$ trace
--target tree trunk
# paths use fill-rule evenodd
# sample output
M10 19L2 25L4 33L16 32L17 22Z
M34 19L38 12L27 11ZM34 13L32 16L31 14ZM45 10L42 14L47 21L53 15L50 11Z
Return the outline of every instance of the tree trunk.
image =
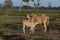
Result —
M28 10L29 12L29 2L27 2Z

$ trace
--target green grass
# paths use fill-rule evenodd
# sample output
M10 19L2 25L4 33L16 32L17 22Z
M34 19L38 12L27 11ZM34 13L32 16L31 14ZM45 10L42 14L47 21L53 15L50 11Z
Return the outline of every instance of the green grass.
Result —
M22 16L26 15L28 13L33 13L38 15L42 14L46 14L47 15L51 17L49 18L57 17L55 16L60 16L60 10L58 11L59 10L51 11L40 11L42 10L38 11L33 11L27 12L29 11L23 11L19 12L19 11L14 10L12 11L11 11L7 13L5 11L1 11L0 14L0 25L4 25L7 21L8 23L10 19L11 22L20 22L21 20L19 16ZM58 21L54 20L56 21L51 21L51 23L60 23L60 21ZM8 16L7 17L7 15L8 15ZM22 17L22 18L23 18L24 17Z
M0 15L4 15L8 14L10 16L17 16L26 15L28 13L34 13L39 15L40 14L46 14L52 16L56 16L60 15L60 11L56 10L57 11L43 11L45 10L41 11L42 10L38 11L28 11L30 12L26 11L21 11L21 12L14 10L15 11L11 11L7 13L5 11L1 11L0 14Z
M7 13L4 11L0 11L0 27L5 27L5 24L8 23L14 24L18 24L21 25L18 23L22 22L23 19L23 17L21 17L22 19L21 18L20 20L20 16L24 16L29 12L25 11L20 12L15 10L14 10L12 11ZM33 13L38 15L42 14L46 14L47 15L51 17L49 18L58 17L60 16L60 10L58 11L59 10L53 11L43 11L39 10L41 11L32 11L29 13ZM13 29L9 30L5 29L7 30L0 30L0 32L7 33L5 34L12 33L21 33L21 30L11 30ZM54 40L52 38L54 37L49 38L45 38L45 34L44 37L42 34L43 38L35 38L34 40ZM60 24L60 19L58 20L56 20L50 21L50 24L55 24L53 25L57 24ZM41 32L39 32L39 34L36 35L39 35L41 37L41 33L40 35ZM7 15L8 15L8 16L7 17ZM48 34L47 33L47 35L48 35ZM37 32L37 33L38 33L38 32Z

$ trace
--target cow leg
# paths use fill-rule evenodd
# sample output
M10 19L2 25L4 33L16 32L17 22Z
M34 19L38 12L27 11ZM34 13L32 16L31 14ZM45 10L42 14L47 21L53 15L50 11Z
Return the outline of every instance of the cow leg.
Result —
M34 27L31 27L30 34L33 33L34 33Z
M46 23L44 23L44 28L45 26L44 34L47 30L47 28Z
M25 34L25 25L23 25L23 31Z

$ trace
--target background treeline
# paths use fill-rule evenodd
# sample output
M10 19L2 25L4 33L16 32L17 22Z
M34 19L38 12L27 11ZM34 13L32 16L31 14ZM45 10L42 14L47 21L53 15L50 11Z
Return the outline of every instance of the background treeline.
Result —
M60 6L58 7L48 7L50 6L46 7L43 6L39 7L35 7L37 8L29 6L25 5L21 6L22 7L18 6L14 6L10 8L15 9L28 9L28 6L30 10L31 9L35 9L44 10L48 10L46 9L51 10L60 10ZM0 5L0 9L4 9L4 7L1 3Z
M40 0L37 0L37 4L34 0L21 0L26 3L27 3L27 5L23 5L22 7L22 5L18 6L13 6L13 4L12 0L5 0L4 3L5 4L1 4L0 2L0 9L9 9L7 10L14 9L22 11L20 10L25 9L29 9L27 10L32 9L36 10L34 9L41 10L60 10L60 6L56 7L52 7L51 2L47 3L49 4L48 7L40 6L41 5ZM33 7L29 5L29 1L35 2L34 3L34 7ZM23 4L22 1L21 4Z

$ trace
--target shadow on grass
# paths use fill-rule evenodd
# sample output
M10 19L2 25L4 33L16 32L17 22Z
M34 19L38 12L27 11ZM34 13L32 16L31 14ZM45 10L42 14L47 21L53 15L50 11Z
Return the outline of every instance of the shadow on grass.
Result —
M49 24L48 28L49 27L51 29L56 29L60 31L60 24L55 24L57 23L53 24Z
M10 23L5 23L5 27L10 29L17 30L21 30L22 28L22 24L19 25Z
M32 40L52 40L54 39L46 38L36 38L34 39Z
M5 39L3 40L26 40L25 37L24 37L20 35L12 34L14 35L5 35L1 36Z

